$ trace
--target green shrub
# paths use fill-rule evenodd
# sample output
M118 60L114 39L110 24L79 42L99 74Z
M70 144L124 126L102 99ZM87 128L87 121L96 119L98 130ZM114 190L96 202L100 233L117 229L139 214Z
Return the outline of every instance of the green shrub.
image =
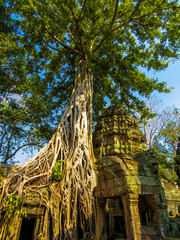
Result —
M61 168L62 161L63 162L65 162L65 160L58 160L54 166L52 174L52 180L56 182L58 182L62 180L64 176L64 173L62 173Z
M21 207L21 197L17 195L13 195L11 193L7 198L5 202L6 211L5 214L6 218L10 219L13 214L22 215L23 217L27 217L27 212L24 212Z
M2 171L0 171L0 183L4 182L3 181L3 178L4 172Z

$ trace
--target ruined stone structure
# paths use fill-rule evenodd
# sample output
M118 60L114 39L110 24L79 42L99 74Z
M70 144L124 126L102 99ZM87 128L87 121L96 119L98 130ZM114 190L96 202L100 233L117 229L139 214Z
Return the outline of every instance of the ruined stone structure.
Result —
M43 197L43 202L41 196L36 191L26 192L26 195L23 195L23 201L22 208L20 209L16 209L21 212L19 214L17 211L11 214L12 216L6 220L6 225L7 225L5 230L7 233L7 235L5 239L9 240L36 240L41 239L41 234L38 239L37 237L38 233L43 232L41 233L47 232L45 240L46 239L50 240L49 239L50 234L49 233L50 219L47 218L47 215L48 209L46 208L45 199L47 200L48 198L48 193L49 195L48 189L42 193ZM0 165L0 171L3 172L3 181L7 178L9 174L12 174L18 171L19 167L17 166ZM0 233L2 233L2 237L0 237L0 239L4 239L3 237L3 233L1 231L1 226L0 229ZM1 223L1 215L0 217L0 225ZM13 202L11 202L13 208ZM43 220L46 219L46 221Z
M158 176L158 163L154 156L152 151L147 151L144 142L144 136L138 128L137 123L122 110L116 107L111 106L101 118L95 129L94 138L94 152L97 160L94 166L97 173L97 186L94 190L96 205L95 223L96 229L95 234L97 240L141 240L180 239L180 220L179 216L180 210L180 191L177 185L165 181L161 181ZM23 199L23 209L21 209L22 214L14 214L7 222L8 239L15 240L34 240L41 239L48 240L53 239L52 228L53 227L52 220L48 216L48 211L45 200L49 198L49 194L48 189L42 192L43 198L35 191L27 192ZM93 234L89 233L81 234L81 227L77 226L82 240L94 240ZM6 174L12 170L9 168ZM16 167L12 169L16 172Z
M98 179L96 194L97 209L96 228L96 240L104 239L113 240L126 239L131 240L150 239L154 240L159 239L164 239L168 236L179 238L180 237L178 221L172 221L168 216L168 211L176 215L180 204L180 193L177 186L163 182L163 185L158 176L158 163L151 151L146 151L144 144L144 136L139 130L135 120L127 115L124 111L116 107L111 106L107 110L105 114L97 124L94 135L94 150L97 161Z

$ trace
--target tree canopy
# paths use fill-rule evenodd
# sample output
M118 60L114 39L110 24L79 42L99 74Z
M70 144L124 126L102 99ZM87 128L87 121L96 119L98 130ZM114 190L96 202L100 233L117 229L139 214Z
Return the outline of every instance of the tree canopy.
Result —
M139 124L141 129L145 137L145 141L147 148L152 149L157 158L159 162L159 171L160 177L165 179L169 181L177 181L177 176L175 172L176 166L175 158L176 156L176 151L178 143L178 136L180 136L180 109L174 107L168 107L164 108L162 103L160 99L155 96L150 96L145 102L149 109L151 114L142 120L138 114Z
M167 179L165 180L173 181L177 181L178 179L176 173L175 174L177 164L175 160L176 156L176 152L178 144L178 138L180 135L180 113L179 109L175 108L171 108L173 109L168 109L163 111L162 115L160 117L162 120L158 130L158 128L157 127L156 137L155 135L153 146L152 146L155 151L156 155L159 160L160 168L160 177Z
M1 16L2 20L1 45L2 52L1 69L2 80L0 85L1 97L1 106L0 119L1 123L8 122L8 126L14 123L13 116L20 116L19 125L29 129L33 126L37 129L44 125L43 136L57 123L56 112L60 113L67 101L73 88L77 65L80 60L85 60L87 67L92 70L94 90L93 101L93 115L97 116L105 108L107 98L113 103L129 109L143 112L144 117L148 112L144 102L140 100L139 96L147 97L155 90L161 92L169 92L165 82L158 82L158 80L147 77L142 69L161 71L166 68L170 60L177 59L179 55L179 30L180 14L178 1L155 0L151 1L147 0L126 1L99 0L93 1L83 0L42 0L38 1L28 0L24 1L16 0L6 0L0 3L2 7Z

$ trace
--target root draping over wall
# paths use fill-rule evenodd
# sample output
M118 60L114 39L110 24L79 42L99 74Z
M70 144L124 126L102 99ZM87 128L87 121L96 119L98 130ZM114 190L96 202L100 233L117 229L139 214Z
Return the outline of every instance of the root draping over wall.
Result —
M71 97L55 134L47 145L25 165L21 167L15 172L10 175L1 188L0 204L1 222L1 228L0 239L5 239L7 232L4 224L8 219L5 214L7 209L6 202L9 196L20 195L20 208L22 208L24 203L23 200L27 192L38 193L40 197L40 204L46 206L46 219L51 218L53 234L53 238L60 239L78 239L77 222L81 227L83 231L91 231L93 208L93 189L96 184L95 175L93 168L94 157L92 147L92 131L91 126L92 104L92 73L85 67L85 63L81 62L78 66L76 82ZM59 174L61 174L61 180L53 182L52 177L53 170L56 163L59 163ZM39 232L39 237L47 234L45 227L43 232ZM48 189L48 195L44 194Z

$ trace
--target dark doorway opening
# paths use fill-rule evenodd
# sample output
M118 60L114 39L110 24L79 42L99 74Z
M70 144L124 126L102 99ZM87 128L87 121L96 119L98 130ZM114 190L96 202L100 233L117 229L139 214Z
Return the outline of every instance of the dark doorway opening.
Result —
M150 204L149 203L151 199L151 195L146 195L144 196L140 195L139 198L139 211L141 223L141 225L147 225L149 223L153 221L153 212L154 212Z
M114 222L114 233L119 233L124 235L126 231L125 228L125 220L123 216L114 216L114 220L113 218Z
M124 209L121 197L117 198L113 198L109 199L106 200L105 212L106 210L106 227L107 239L109 240L113 240L117 239L126 238L126 233L125 220Z
M22 221L20 236L19 240L33 240L33 235L35 227L36 222L36 218L23 218Z

